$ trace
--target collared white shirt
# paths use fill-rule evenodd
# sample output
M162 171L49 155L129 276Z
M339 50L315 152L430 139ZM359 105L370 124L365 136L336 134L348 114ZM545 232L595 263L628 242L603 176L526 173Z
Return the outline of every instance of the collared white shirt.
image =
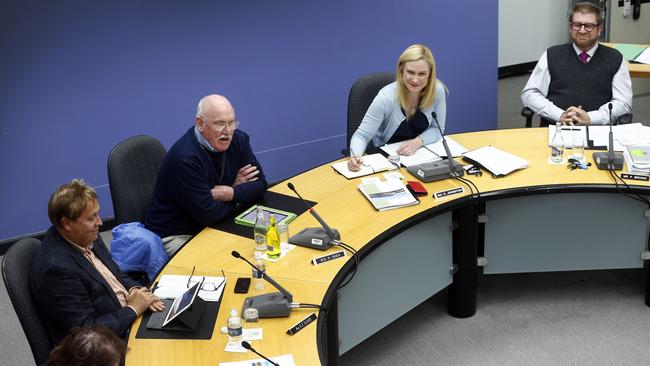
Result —
M545 51L540 58L528 81L521 94L521 98L523 105L531 109L542 117L555 121L558 121L564 111L547 99L548 91L551 79L548 67L547 52ZM630 77L626 61L623 59L619 68L612 81L612 117L614 120L625 114L632 113L632 100L633 96ZM609 113L608 102L601 106L597 110L587 111L592 124L609 124ZM586 52L589 56L587 62L589 62L600 44L596 43L597 44ZM577 58L583 52L574 44L572 44Z

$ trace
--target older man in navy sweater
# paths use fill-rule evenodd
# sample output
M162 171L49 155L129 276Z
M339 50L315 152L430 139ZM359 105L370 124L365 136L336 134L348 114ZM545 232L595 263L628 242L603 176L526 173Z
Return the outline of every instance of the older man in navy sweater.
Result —
M261 199L265 192L267 185L262 169L251 148L248 135L239 129L233 107L225 97L218 95L210 95L201 99L198 105L195 123L170 149L161 166L151 202L145 221L145 226L163 238L166 251L171 254L175 252L192 236L207 226L213 225L228 215L239 204L251 204Z

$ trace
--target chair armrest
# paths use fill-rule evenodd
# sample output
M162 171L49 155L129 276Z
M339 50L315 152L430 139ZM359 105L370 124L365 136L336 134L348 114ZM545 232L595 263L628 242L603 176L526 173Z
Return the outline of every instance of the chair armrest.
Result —
M521 115L526 118L525 127L528 128L532 127L532 120L534 113L530 108L526 107L524 107L521 112Z

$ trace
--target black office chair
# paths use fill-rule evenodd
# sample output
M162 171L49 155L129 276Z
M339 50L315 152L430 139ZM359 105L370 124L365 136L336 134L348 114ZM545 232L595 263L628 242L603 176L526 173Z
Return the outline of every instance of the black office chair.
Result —
M167 150L159 141L152 137L144 135L138 135L127 139L117 144L109 154L107 166L108 170L108 178L116 224L132 222L143 222L151 200L159 169ZM125 272L130 277L142 285L148 284L150 280L145 272L141 271Z
M37 310L35 303L29 290L29 282L32 263L41 246L41 241L33 238L26 238L20 240L12 245L6 253L2 263L2 276L10 299L22 327L31 349L36 364L44 364L48 359L52 344L42 323L40 315Z
M527 107L523 107L521 114L525 119L525 127L528 128L532 127L532 120L535 113L531 109ZM628 124L632 122L633 118L633 114L624 114L614 121L614 125L624 124ZM542 125L541 118L540 119L540 126Z
M348 103L347 130L347 149L341 151L345 156L349 155L350 139L360 124L371 103L378 93L381 88L395 80L395 74L392 72L379 72L363 76L356 80L352 86L349 94ZM372 150L372 143L369 143L368 150Z
M117 144L111 151L108 158L108 179L116 223L120 224L130 222L143 222L152 197L155 184L160 166L167 150L159 141L152 137L144 135L139 135L127 139Z

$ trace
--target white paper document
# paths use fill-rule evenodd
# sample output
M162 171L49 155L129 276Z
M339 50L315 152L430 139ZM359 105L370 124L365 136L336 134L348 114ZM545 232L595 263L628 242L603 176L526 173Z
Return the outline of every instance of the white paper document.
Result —
M175 298L187 291L188 287L187 287L189 276L181 275L162 275L154 291L155 295L161 298ZM205 276L203 288L207 288L206 283L211 287L217 288L217 291L208 291L200 290L197 296L206 301L218 301L225 286L225 277L217 277ZM193 275L192 279L198 281L204 276Z
M492 146L485 146L478 149L466 152L463 156L476 162L496 176L504 176L516 170L526 168L529 163L527 160L521 158L501 150Z
M646 64L650 64L650 47L648 47L640 54L634 58L634 61L640 63Z
M243 340L249 342L256 340L263 340L263 328L243 328L242 330ZM248 351L242 346L241 342L227 342L226 346L224 350L226 352L242 353L246 353Z
M441 139L434 143L426 145L420 148L411 156L400 155L400 164L407 167L424 163L437 161L442 159L442 157L446 157L446 153ZM451 153L454 157L460 156L468 150L450 137L445 137ZM389 155L398 155L396 152L399 147L403 142L399 142L395 143L387 144L380 148Z
M424 147L421 147L413 154L409 156L405 155L399 155L400 159L400 164L406 167L434 161L441 160L441 158L432 153L432 152ZM399 142L395 143L387 144L380 148L389 155L398 155L396 151L403 142Z
M612 127L614 142L614 151L623 151L625 146L635 144L645 144L650 143L650 127L644 126L640 123L633 123L613 126ZM580 136L584 137L584 146L588 148L587 141L587 135L592 142L592 146L608 147L609 141L609 125L592 125L587 128L584 126L562 126L562 134L565 144L575 142L575 136ZM555 133L556 126L551 124L548 128L548 144L550 145Z
M243 361L231 362L220 362L218 366L272 366L269 362L261 358ZM272 361L280 365L285 366L295 366L295 362L292 355L284 355L272 357L269 357Z
M628 145L624 150L624 157L628 173L633 174L637 174L650 175L650 144L645 144L643 145Z
M450 137L445 137L450 151L453 157L459 157L463 154L469 150L461 145ZM426 148L431 151L435 154L439 156L445 156L447 155L441 140L431 144L425 145Z
M276 262L280 260L296 247L295 245L287 243L281 242L280 245L281 255L277 258L270 258L267 254L266 252L263 252L262 258L270 262Z
M372 154L363 156L363 164L360 170L355 172L349 170L347 164L347 160L338 162L331 165L335 170L349 179L369 175L380 172L398 168L387 160L387 158L377 152L376 154Z

